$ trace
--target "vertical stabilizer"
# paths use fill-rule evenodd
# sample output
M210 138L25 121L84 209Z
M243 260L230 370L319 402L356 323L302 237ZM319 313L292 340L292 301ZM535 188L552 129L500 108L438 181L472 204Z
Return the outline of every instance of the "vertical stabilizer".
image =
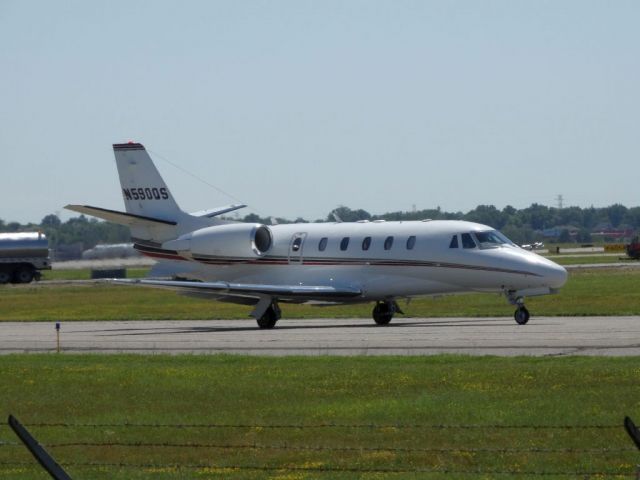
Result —
M167 241L189 232L214 225L226 223L226 221L209 218L221 213L232 211L239 206L233 206L215 210L213 214L209 211L196 215L186 213L180 209L149 155L142 144L130 142L125 144L113 144L114 151L126 213L87 205L66 205L67 209L100 218L130 227L133 241L137 244L144 244L156 247Z
M132 214L175 222L180 220L184 213L180 210L169 189L160 175L143 145L139 143L113 144L126 212Z

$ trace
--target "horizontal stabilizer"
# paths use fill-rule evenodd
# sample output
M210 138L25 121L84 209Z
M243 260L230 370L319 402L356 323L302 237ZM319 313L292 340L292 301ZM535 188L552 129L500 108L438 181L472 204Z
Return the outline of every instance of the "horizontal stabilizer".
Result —
M190 213L190 215L197 217L205 217L210 218L234 211L245 207L248 205L240 204L234 204L223 207L219 207L217 208Z
M85 205L67 205L63 208L81 213L97 217L115 223L123 225L131 226L133 225L156 226L160 224L174 226L176 222L118 211Z
M134 279L113 279L114 283L128 284L170 289L178 291L206 293L210 292L211 294L257 298L267 296L282 298L307 298L312 299L356 297L361 295L361 289L346 287L295 285L280 285L248 284L220 282L175 281Z

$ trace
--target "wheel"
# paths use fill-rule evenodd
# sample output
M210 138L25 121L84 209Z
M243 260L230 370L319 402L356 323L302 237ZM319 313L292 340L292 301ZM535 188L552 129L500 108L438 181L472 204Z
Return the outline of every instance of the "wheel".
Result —
M34 269L29 266L22 266L17 269L14 274L14 283L29 283L33 280L34 276Z
M392 304L385 302L380 302L375 305L372 314L372 316L376 324L381 325L385 325L389 324L392 319L394 314L394 310Z
M514 318L519 325L523 325L527 323L529 321L530 315L528 310L523 305L516 310L514 314Z
M257 319L258 326L262 329L270 329L274 327L278 319L278 316L276 311L271 305L267 310L261 317Z
M11 272L7 270L0 270L0 284L4 284L9 283L12 279L12 272Z

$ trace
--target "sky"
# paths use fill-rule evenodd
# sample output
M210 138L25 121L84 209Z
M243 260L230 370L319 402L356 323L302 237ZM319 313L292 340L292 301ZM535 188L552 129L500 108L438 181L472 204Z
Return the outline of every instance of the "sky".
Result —
M640 2L579 0L305 1L60 1L0 0L0 186L0 220L38 223L51 212L66 220L76 214L62 209L68 202L124 209L111 144L132 140L145 144L182 209L190 212L240 202L250 205L243 213L313 220L342 205L375 213L439 207L447 211L467 211L481 204L522 208L536 202L554 207L561 193L565 206L640 205Z

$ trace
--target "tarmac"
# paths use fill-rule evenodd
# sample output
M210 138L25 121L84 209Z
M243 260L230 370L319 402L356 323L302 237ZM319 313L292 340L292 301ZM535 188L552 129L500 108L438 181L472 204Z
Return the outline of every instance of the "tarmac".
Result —
M519 326L510 318L395 318L388 326L377 326L371 319L281 319L273 330L259 330L254 320L219 320L62 322L60 330L60 352L65 353L203 354L238 354L279 356L294 355L430 355L446 353L471 355L524 356L541 356L594 355L621 356L640 355L640 316L619 316L615 317L533 317L527 325ZM54 322L1 322L0 327L0 354L23 353L56 353L57 337Z

